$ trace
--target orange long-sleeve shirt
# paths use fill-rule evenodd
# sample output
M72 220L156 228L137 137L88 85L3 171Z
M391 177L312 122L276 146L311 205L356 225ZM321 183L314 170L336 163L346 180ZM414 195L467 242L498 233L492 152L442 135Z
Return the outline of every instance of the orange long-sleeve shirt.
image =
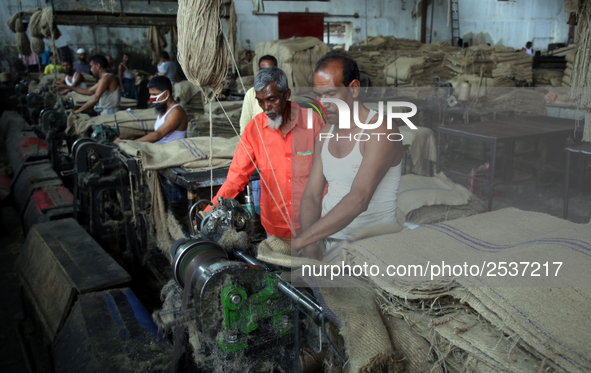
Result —
M291 101L292 110L298 110L297 115L290 130L284 138L281 130L275 130L269 127L268 118L264 113L257 114L254 119L249 122L244 131L234 156L225 182L212 201L217 205L217 197L234 198L245 188L255 168L248 154L259 168L261 180L261 222L268 234L280 237L291 237L290 222L295 232L299 234L299 211L301 199L311 170L314 158L314 143L324 123L316 113L312 114L312 128L308 129L308 109L302 107Z

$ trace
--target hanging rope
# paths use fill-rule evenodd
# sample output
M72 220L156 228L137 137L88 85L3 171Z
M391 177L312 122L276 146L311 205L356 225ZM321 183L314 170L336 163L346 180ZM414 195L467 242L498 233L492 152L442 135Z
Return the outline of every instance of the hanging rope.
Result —
M222 0L179 0L179 7L177 16L178 36L178 60L188 80L200 88L207 87L212 89L216 95L220 93L225 86L227 71L228 50L224 47L224 38L220 20L220 8L222 4Z

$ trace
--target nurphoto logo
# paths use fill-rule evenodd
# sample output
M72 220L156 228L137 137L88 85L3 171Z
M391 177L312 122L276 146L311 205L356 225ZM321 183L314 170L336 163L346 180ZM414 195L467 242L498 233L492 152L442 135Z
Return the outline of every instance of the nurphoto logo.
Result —
M306 102L313 108L308 110L308 129L312 129L312 123L313 109L321 116L326 122L327 113L322 103L328 102L333 103L337 106L339 114L338 126L342 129L351 129L351 113L347 103L342 100L334 98L321 98L320 102L308 96L303 96L312 102ZM386 112L387 128L392 130L392 123L395 118L401 119L412 131L419 129L408 119L417 113L417 109L416 105L410 102L400 101L386 102ZM382 123L384 116L384 102L378 102L378 119L373 123L363 124L359 119L359 102L355 101L353 111L353 120L356 126L365 130L372 130L378 128ZM390 141L402 141L403 137L402 134L390 134L372 133L378 136L378 141L383 134ZM356 141L367 141L372 137L366 133L359 133L354 136ZM410 108L410 112L394 112L393 109L402 107ZM334 134L320 134L321 137L327 138L334 137ZM339 136L337 134L337 141Z

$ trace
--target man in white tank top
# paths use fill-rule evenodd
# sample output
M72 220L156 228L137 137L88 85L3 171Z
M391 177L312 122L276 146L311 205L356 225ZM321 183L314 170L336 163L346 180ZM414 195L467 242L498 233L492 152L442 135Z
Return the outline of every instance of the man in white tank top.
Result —
M155 110L159 114L154 127L154 131L142 137L135 140L136 141L164 144L179 139L185 138L188 124L188 118L184 109L173 99L171 81L165 76L156 76L151 79L148 84L150 99L154 104Z
M65 84L69 87L74 87L87 88L86 84L85 79L82 73L75 72L73 69L73 65L71 60L64 60L62 63L62 68L65 75L60 81ZM69 92L69 90L65 89L59 92L62 94L65 94Z
M314 162L302 200L300 211L300 218L302 233L291 241L293 251L303 250L304 256L321 260L324 254L323 250L317 242L325 239L328 247L340 240L346 239L359 230L380 224L395 223L396 218L397 198L401 172L402 148L401 141L391 141L387 139L388 134L391 139L402 139L395 124L388 130L385 117L380 118L359 102L360 85L359 70L355 61L341 54L329 53L318 62L314 76L314 91L318 100L322 98L335 98L344 101L350 109L350 128L339 128L339 108L333 103L323 103L327 113L327 124L322 130L316 145ZM374 129L363 129L356 125L353 117L355 101L359 104L358 121L365 124L376 124ZM323 193L328 183L328 193L323 198Z
M56 86L60 89L74 91L83 95L92 96L82 107L73 111L74 115L93 107L94 109L100 115L106 115L115 113L119 108L121 95L118 82L114 75L107 73L106 69L108 65L106 58L102 55L93 55L90 59L91 73L100 80L90 88L84 88L73 86L68 86L65 82L57 81Z

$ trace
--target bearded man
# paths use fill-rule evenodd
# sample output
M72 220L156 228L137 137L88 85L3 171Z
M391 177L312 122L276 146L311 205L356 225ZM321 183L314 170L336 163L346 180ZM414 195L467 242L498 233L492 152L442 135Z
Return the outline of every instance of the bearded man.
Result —
M217 197L234 198L245 188L256 166L259 170L261 181L261 222L267 234L288 239L299 232L299 205L308 179L314 158L315 141L324 123L319 116L289 100L291 95L286 74L278 67L268 67L257 74L254 84L256 99L263 112L258 114L246 125L235 153L225 182L212 202L217 205Z

